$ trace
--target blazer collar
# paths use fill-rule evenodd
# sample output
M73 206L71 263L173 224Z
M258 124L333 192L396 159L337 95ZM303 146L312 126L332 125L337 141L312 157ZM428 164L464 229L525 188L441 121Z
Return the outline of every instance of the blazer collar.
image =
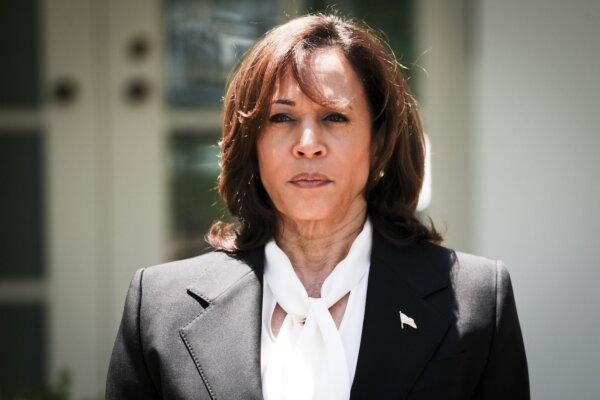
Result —
M455 318L452 307L452 295L449 286L449 272L455 256L452 250L437 245L398 245L391 243L374 228L371 261L362 334L355 376L351 392L351 400L366 399L401 399L407 395ZM212 399L238 398L262 400L260 353L262 314L262 273L264 265L264 245L235 257L225 256L223 262L215 263L205 275L206 279L201 279L187 287L189 294L209 304L197 317L181 328L179 332L210 394ZM400 310L414 319L418 329L405 326L402 330L399 317ZM435 292L435 301L427 301L427 296Z

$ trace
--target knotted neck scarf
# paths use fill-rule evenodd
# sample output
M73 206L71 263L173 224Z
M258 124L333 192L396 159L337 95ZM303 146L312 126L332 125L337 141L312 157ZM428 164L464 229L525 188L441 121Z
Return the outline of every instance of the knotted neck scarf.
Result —
M370 265L370 250L372 234L372 226L368 216L361 231L352 244L347 256L338 263L323 283L320 298L309 297L306 290L294 270L288 257L278 246L273 239L265 245L266 260L264 278L273 294L274 299L287 313L273 345L265 371L265 380L269 381L266 387L265 400L348 400L350 396L351 383L343 342L329 309L358 284ZM271 333L272 309L268 321L268 328Z

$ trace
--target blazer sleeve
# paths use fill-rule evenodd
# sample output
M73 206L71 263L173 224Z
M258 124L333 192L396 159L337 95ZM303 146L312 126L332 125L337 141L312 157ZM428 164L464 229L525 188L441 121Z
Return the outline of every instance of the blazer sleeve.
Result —
M524 344L516 307L510 275L505 264L500 260L496 261L496 306L495 327L488 360L473 397L474 400L494 400L499 399L530 400L530 392L528 368Z
M109 365L106 383L106 400L134 399L161 399L150 377L143 355L140 331L140 315L142 292L142 279L145 268L140 268L135 272L130 284L126 297L123 314L115 341Z

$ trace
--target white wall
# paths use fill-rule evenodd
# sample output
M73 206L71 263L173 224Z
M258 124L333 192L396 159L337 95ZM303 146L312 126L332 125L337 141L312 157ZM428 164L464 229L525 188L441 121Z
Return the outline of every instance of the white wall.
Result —
M600 216L600 4L597 0L481 0L476 3L472 87L472 124L474 252L506 261L511 274L529 361L533 399L598 399L600 394L600 299L598 292L600 281L599 233Z
M418 0L417 5L417 29L416 46L419 56L417 62L421 69L415 67L412 73L418 75L419 92L424 128L431 141L431 202L425 213L433 218L436 228L446 232L444 245L465 251L472 251L472 181L469 177L470 170L469 99L467 90L469 75L466 71L468 67L468 10L465 0L446 1L442 0Z

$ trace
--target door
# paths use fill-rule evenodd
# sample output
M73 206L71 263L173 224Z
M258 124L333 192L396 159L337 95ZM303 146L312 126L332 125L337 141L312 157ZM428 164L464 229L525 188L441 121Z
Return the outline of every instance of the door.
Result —
M197 255L208 249L202 237L214 219L229 217L215 190L219 151L221 98L230 71L242 54L270 27L301 13L325 8L328 2L285 0L201 0L26 0L0 2L1 52L6 58L0 78L0 174L4 195L0 197L2 253L0 257L0 341L12 344L0 359L0 400L13 393L55 384L63 370L69 372L72 398L103 398L106 373L129 282L136 268ZM346 2L347 12L370 13L372 22L387 14L388 8L362 10L357 2Z

